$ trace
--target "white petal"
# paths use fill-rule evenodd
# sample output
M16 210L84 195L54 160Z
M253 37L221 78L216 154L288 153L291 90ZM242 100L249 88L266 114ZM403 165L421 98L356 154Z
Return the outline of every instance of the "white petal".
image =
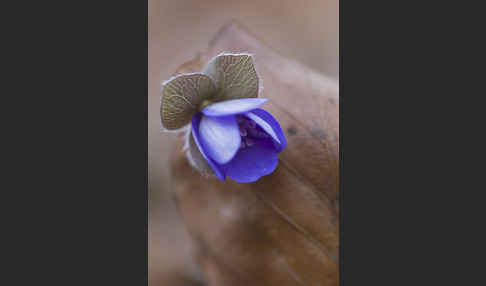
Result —
M233 115L247 112L257 108L264 104L268 99L264 98L242 98L244 99L225 100L227 101L218 102L210 105L206 107L202 110L202 113L208 116L222 116Z
M224 164L228 162L236 155L241 143L241 138L237 122L235 116L228 116L214 117L202 116L202 118L199 127L199 134L204 148L207 152L210 158L220 164Z
M278 137L276 133L271 126L271 125L264 120L262 118L251 112L249 112L245 114L245 115L252 120L259 126L278 143L281 144L281 142Z

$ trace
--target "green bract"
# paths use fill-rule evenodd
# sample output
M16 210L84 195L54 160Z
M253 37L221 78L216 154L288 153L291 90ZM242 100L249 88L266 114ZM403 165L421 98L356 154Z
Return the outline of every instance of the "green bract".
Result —
M174 77L163 83L161 106L161 118L162 126L168 130L174 130L179 129L190 123L193 116L203 108L208 105L215 102L241 98L253 98L258 97L259 85L257 74L253 62L252 56L248 54L223 54L217 56L211 60L201 73L184 74Z

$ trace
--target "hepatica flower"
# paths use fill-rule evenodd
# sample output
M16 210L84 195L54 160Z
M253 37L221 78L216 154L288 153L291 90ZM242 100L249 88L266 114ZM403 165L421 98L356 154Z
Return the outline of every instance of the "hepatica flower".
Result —
M174 77L163 83L161 106L161 116L162 126L168 130L183 130L188 125L186 147L189 160L192 166L204 173L212 173L223 182L227 176L235 181L243 183L253 182L275 170L278 163L278 154L286 147L286 139L278 122L272 115L260 108L268 99L258 98L259 92L259 80L253 62L253 57L248 54L230 54L224 53L212 59L201 73L184 74Z

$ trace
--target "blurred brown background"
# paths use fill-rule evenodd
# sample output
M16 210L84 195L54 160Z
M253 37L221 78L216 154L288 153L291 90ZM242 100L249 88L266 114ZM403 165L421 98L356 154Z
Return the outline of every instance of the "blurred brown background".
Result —
M167 162L169 148L177 135L161 132L159 115L161 83L169 78L179 65L193 58L197 52L206 49L208 42L222 26L232 20L242 23L255 35L270 47L282 55L297 60L321 73L337 79L339 67L338 24L338 0L251 0L247 1L199 0L148 0L148 99L149 217L149 286L170 285L199 285L186 279L186 277L199 277L198 269L191 255L190 240L179 215L171 198L169 185L170 180Z

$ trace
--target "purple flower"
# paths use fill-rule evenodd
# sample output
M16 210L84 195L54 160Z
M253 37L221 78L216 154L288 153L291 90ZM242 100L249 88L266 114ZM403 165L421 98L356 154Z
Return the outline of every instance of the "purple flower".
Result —
M258 98L244 98L215 103L206 107L194 116L192 120L192 134L199 150L220 180L225 181L225 175L238 182L244 183L253 182L264 176L273 172L277 166L278 162L277 154L286 147L286 139L279 124L275 118L264 110L259 108L268 99Z
M161 102L161 124L168 131L186 130L190 132L186 146L188 158L191 165L203 173L213 173L223 182L227 176L238 182L246 183L253 182L275 170L278 163L278 154L286 147L286 139L279 124L275 118L267 112L259 108L268 99L258 98L261 88L253 61L253 56L249 54L236 54L222 53L212 59L201 73L182 74L174 77L163 83ZM188 124L192 124L190 129L184 129Z

